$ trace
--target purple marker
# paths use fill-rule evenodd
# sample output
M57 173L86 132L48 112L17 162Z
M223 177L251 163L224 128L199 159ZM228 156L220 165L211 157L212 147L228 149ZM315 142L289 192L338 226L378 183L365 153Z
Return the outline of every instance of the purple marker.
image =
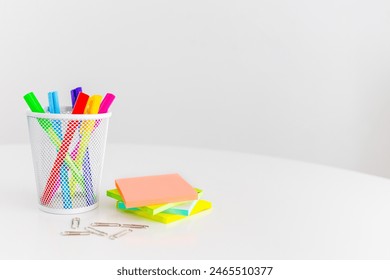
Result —
M71 91L72 109L73 108L78 96L81 91L82 93L82 88L80 87L78 87L72 90Z

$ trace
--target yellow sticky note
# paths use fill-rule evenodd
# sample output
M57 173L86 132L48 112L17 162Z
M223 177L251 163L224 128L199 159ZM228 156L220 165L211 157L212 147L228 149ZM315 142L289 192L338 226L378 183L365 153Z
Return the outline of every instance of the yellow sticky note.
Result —
M122 211L134 214L148 219L167 224L180 220L187 218L188 216L177 215L173 214L161 213L155 215L151 215L146 212L142 210L127 210L119 209ZM212 208L212 203L208 201L204 200L199 200L190 215L191 216L206 210Z

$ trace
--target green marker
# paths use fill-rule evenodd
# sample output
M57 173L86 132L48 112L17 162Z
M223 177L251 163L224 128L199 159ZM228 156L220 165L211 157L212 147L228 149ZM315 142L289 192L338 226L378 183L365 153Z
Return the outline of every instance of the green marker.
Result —
M32 112L37 113L46 113L41 105L33 92L30 92L24 96L24 99ZM51 125L50 121L46 119L42 119L38 118L38 121L39 123L46 132L48 132L48 130L51 126ZM56 143L53 144L57 145Z
M56 147L58 150L61 145L61 139L57 135L52 126L51 122L47 119L37 118L38 122L48 135L51 141ZM37 113L45 113L45 111L32 91L24 96L24 99L32 112ZM79 170L68 153L67 155L66 153L65 160L72 172L75 177L79 182L83 182L83 178Z
M39 113L45 113L45 112L38 100L33 92L27 93L24 97L25 100L32 112Z

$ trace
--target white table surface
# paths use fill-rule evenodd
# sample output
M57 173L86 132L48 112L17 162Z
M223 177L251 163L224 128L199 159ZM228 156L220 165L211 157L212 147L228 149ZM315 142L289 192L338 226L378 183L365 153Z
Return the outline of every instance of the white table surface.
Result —
M249 154L201 149L136 145L112 145L107 146L102 185L100 189L100 205L96 210L76 215L55 215L39 211L30 148L26 145L0 146L1 194L0 199L0 259L7 259L390 259L390 180L350 171L302 162ZM203 198L213 202L213 209L174 224L166 225L123 213L115 209L114 200L105 196L105 191L114 187L114 178L160 174L179 173L193 185L204 190ZM97 221L149 224L150 228L146 230L137 230L115 241L95 236L69 237L60 236L60 232L68 229L73 216L80 216L82 226Z

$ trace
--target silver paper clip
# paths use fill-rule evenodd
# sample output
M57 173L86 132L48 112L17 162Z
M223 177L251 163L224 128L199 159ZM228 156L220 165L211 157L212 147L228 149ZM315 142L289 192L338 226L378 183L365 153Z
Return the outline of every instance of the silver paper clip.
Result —
M123 236L132 231L131 229L125 229L123 230L118 232L114 234L109 236L110 239L113 240L117 239L118 238Z
M121 227L128 228L142 229L150 227L148 225L132 224L121 224Z
M78 229L80 225L80 218L76 217L72 219L71 226L72 229Z
M108 234L108 233L101 231L91 227L86 227L85 230L96 235L101 236L107 236Z
M89 225L92 227L120 227L121 225L122 224L116 223L106 223L100 222L96 222Z
M62 234L60 235L67 236L77 236L90 235L90 232L88 231L65 231L60 233Z

